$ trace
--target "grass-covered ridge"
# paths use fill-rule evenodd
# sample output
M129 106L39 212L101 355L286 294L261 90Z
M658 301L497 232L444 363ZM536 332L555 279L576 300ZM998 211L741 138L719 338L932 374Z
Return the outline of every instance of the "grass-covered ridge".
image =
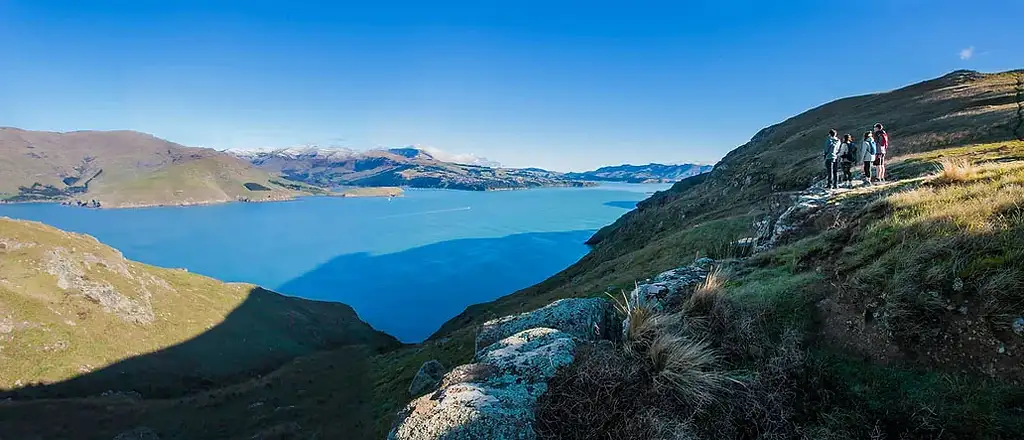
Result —
M338 345L365 344L371 347L393 347L398 342L360 322L350 306L290 298L250 285L223 282L177 269L164 269L126 260L120 253L88 236L70 233L37 223L0 218L0 389L11 391L10 396L59 395L92 395L108 390L131 390L146 396L180 395L198 389L215 386L275 368L291 358ZM44 387L32 385L58 383Z
M620 439L806 438L995 439L1024 435L1024 331L1013 331L1013 323L1024 316L1020 253L1024 248L1019 209L1023 204L1024 142L1014 141L935 150L927 154L910 156L892 166L905 177L901 182L856 190L834 196L830 204L795 223L802 233L773 250L746 259L731 259L686 301L665 313L629 310L631 324L620 346L601 345L582 350L576 363L560 373L541 402L539 434L548 439L595 438L607 434ZM975 170L963 178L949 179L949 163ZM666 385L665 376L683 378Z

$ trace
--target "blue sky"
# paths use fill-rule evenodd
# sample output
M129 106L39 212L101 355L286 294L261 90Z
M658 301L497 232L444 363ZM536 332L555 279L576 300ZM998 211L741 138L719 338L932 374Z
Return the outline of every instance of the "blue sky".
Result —
M455 2L151 1L92 1L0 0L0 125L45 130L136 129L188 145L221 148L276 147L314 143L358 148L419 144L457 153L473 153L512 166L535 166L568 171L619 163L714 161L750 138L758 129L835 98L890 89L963 68L990 71L1024 68L1024 2L1017 0L986 1L902 0L853 2L804 1L632 2L488 1Z

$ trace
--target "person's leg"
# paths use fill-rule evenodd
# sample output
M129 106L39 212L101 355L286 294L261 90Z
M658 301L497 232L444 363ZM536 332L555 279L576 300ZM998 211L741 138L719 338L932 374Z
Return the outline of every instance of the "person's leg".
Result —
M826 174L826 188L831 188L832 182L834 175L832 168L832 161L825 159L825 164L824 162Z
M830 161L828 165L829 166L830 180L830 188L836 188L837 186L838 175L837 170L837 161Z
M886 169L886 158L884 153L880 158L879 162L878 171L879 179L883 181L887 180Z
M833 181L832 188L838 188L839 178L839 170L840 162L836 161L832 161L832 169Z
M864 161L863 164L864 181L868 183L870 183L871 175L871 166L872 162L870 161Z

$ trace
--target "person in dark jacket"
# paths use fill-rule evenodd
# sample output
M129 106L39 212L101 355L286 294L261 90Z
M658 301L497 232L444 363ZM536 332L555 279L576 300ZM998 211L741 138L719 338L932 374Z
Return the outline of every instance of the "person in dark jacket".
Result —
M876 168L877 180L882 182L886 181L886 160L888 155L889 141L889 137L882 124L877 122L874 126L874 131L873 135L877 147L877 151L875 156L874 163Z
M847 187L852 187L852 167L855 160L856 159L857 147L851 134L845 134L839 151L839 170L843 178L842 180L846 182Z
M826 188L838 188L837 175L837 162L841 143L838 137L836 129L831 129L825 142L823 153L823 158L827 175Z

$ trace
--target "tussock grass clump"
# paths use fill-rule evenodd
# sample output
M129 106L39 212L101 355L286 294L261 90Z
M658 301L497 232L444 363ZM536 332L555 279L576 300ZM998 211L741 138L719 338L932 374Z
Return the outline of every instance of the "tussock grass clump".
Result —
M707 315L724 292L723 288L727 278L720 266L715 266L706 277L683 302L682 312L687 315L692 316Z
M937 165L938 173L934 180L937 183L959 183L968 181L974 178L978 173L976 166L966 158L958 157L947 157L939 160Z
M653 340L647 352L650 364L654 373L653 382L656 387L671 390L684 399L699 406L714 404L722 394L727 377L719 368L717 356L707 342L690 340L686 338L669 334L661 334Z

